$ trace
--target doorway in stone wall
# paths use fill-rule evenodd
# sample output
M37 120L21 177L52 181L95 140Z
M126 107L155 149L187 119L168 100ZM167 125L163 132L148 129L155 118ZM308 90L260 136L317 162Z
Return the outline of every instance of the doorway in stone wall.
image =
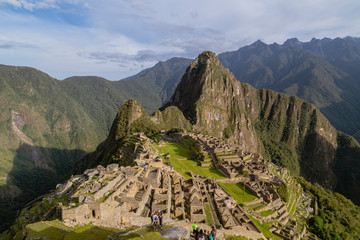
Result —
M92 210L92 217L95 218L96 217L96 213L95 210Z

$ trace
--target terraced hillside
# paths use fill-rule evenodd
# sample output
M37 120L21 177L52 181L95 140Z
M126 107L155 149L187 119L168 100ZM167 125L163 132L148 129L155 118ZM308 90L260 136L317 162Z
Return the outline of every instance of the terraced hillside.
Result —
M215 153L227 143L222 140L210 138L215 141L215 145L206 145L207 136L192 134L187 135L171 133L156 135L151 139L141 134L130 135L126 140L120 153L132 158L143 167L134 167L118 168L118 164L111 164L105 168L99 165L96 169L86 170L83 175L74 176L65 184L58 186L57 190L45 196L41 202L35 203L22 213L9 233L17 235L22 234L21 228L31 237L59 235L58 238L65 237L70 239L75 236L85 236L92 231L96 232L94 236L101 238L113 234L121 235L130 230L116 230L116 228L127 229L133 225L128 223L137 223L136 228L142 228L148 224L150 212L156 208L165 209L165 224L174 226L178 224L187 225L180 221L189 218L191 222L196 222L204 228L214 225L218 227L221 233L229 235L231 229L242 229L241 233L247 237L263 235L277 239L284 233L282 229L290 228L289 219L296 219L288 211L287 205L294 209L298 209L298 205L293 200L290 205L278 199L276 204L267 200L250 186L252 174L241 174L235 178L228 178L222 173L221 166L225 164L218 161ZM121 217L121 223L106 215L125 210L135 213L134 217ZM212 156L208 166L201 166L201 160L197 160L200 149L207 149L208 156ZM243 160L240 152L236 152L233 158L247 165L254 161L253 155L247 153L242 155L251 156ZM91 210L89 215L84 207L90 202L92 206L99 204L101 210ZM232 204L233 212L227 213L222 210L225 203ZM199 211L192 209L202 202L202 218ZM170 196L171 202L157 203L157 199L166 199ZM277 173L280 179L284 176L273 167L272 171ZM192 188L200 183L197 195ZM122 206L127 201L126 208L117 210L117 205ZM293 192L289 190L287 194L294 200ZM172 222L175 217L181 222ZM154 192L150 191L150 186L154 186ZM137 201L146 203L135 205ZM283 228L277 226L281 221ZM292 179L287 173L286 179ZM272 179L269 171L268 179ZM220 141L224 145L217 145ZM268 226L274 226L271 230ZM111 227L107 229L102 227Z

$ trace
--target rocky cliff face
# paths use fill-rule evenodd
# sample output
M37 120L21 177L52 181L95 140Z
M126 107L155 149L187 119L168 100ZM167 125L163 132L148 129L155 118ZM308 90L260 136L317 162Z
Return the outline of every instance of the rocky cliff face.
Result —
M138 132L143 132L148 135L152 135L160 130L159 124L155 123L137 101L133 99L130 99L121 107L116 116L111 127L110 132L106 140L100 144L95 152L87 155L78 162L74 168L74 173L80 173L85 169L91 167L95 167L99 164L106 165L115 162L123 166L127 166L134 165L135 154L131 157L125 156L122 155L124 144L133 141L127 137L129 137L131 133Z
M223 67L213 52L204 52L191 64L184 75L168 105L175 105L182 111L184 115L194 126L195 130L200 131L206 134L218 137L231 137L238 141L243 144L244 149L251 151L257 151L259 147L253 123L251 118L246 112L246 102L242 100L245 98L243 90L241 85L229 71Z
M334 162L337 145L337 133L326 118L312 105L296 97L292 97L269 90L258 90L247 84L243 84L237 81L233 74L223 67L214 53L204 52L190 65L167 106L175 105L183 112L185 117L194 125L194 130L218 137L230 138L240 143L245 150L259 152L281 165L285 166L295 172L329 187L333 187L336 183L331 167Z

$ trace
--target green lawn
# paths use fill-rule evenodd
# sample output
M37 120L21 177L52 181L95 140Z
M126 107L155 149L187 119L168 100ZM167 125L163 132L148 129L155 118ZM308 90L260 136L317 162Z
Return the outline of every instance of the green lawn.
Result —
M248 189L245 189L245 195L243 189L243 184L239 183L236 184L232 183L219 183L229 194L233 196L235 200L239 203L243 203L255 200L256 198L257 200L257 196L253 195Z
M148 233L142 236L133 238L129 238L129 240L169 240L166 238L162 237L160 233L158 232L151 232L149 233Z
M117 232L120 230L110 229L105 228L89 225L85 225L87 226L84 226L74 230L75 231L70 232L65 236L64 240L69 240L84 239L93 240L102 239L107 240L107 236Z
M267 204L261 203L257 203L255 204L247 206L249 207L256 211L257 210L261 209L267 206L265 205Z
M162 230L157 230L157 232L155 232L152 226L147 226L149 227L145 227L131 233L120 238L126 240L150 239L156 239L161 240L166 238L162 238L159 232ZM163 229L166 229L171 227L167 225L163 225Z
M31 224L26 227L27 233L27 237L28 239L39 238L44 238L56 240L62 240L68 232L64 230L54 227L48 225L45 223L39 222L37 223Z
M26 227L28 234L27 238L29 239L38 238L42 238L56 240L69 240L84 239L93 240L102 239L107 240L107 236L120 231L119 230L99 227L91 225L87 225L80 227L71 228L64 225L57 220L54 221L49 221L39 222L31 224Z
M213 216L212 215L211 208L209 204L210 203L205 203L205 208L206 222L209 226L213 226L214 224Z
M99 227L91 225L68 227L63 224L57 220L49 221L39 222L31 224L26 227L28 234L26 239L41 239L64 240L75 240L79 239L96 240L107 240L108 236L115 233L115 236L123 234L135 228L131 228L126 231L119 231L118 229L114 229ZM135 231L125 236L121 237L121 239L128 240L145 240L149 239L160 240L166 240L162 237L159 232L154 232L153 227L151 226L149 227L145 227ZM163 229L169 228L169 226L164 225Z
M268 240L271 236L273 238L271 239L277 240L281 240L283 239L278 236L269 231L269 230L271 227L269 225L265 224L261 224L260 221L259 221L251 216L252 215L248 215L248 216L256 225L261 231Z
M170 165L174 167L174 169L186 178L190 178L192 177L185 172L191 171L193 173L201 175L201 176L209 178L222 179L227 178L223 174L218 171L215 167L206 168L199 166L197 166L197 162L193 160L177 160L180 159L190 159L193 157L187 152L188 150L181 145L177 143L165 142L164 146L154 145L160 152L160 154L164 154L169 153L170 157L169 161Z
M262 211L260 214L265 217L272 215L274 212L273 210L265 210L267 211Z

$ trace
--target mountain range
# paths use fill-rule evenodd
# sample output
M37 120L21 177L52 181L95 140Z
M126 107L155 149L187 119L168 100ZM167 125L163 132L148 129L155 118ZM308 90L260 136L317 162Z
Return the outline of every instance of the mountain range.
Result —
M155 133L162 129L169 131L175 128L231 140L237 143L246 151L260 153L268 159L280 166L288 168L293 174L302 176L306 179L343 194L347 196L357 203L360 196L356 189L360 189L359 180L359 163L360 145L354 138L336 130L321 112L313 105L297 97L287 95L270 90L256 89L248 84L239 82L230 71L223 67L221 63L213 52L204 52L194 61L189 66L169 102L162 107L151 117L134 99L123 105L115 118L107 140L101 144L95 152L87 156L77 163L78 173L89 167L94 167L98 164L106 165L115 162L124 165L132 165L134 159L122 156L119 152L128 133L141 131L148 134Z
M359 155L358 143L352 138L335 130L322 114L326 116L337 129L356 137L360 137L359 71L356 67L359 62L360 42L358 38L314 39L306 43L291 38L282 45L274 44L268 45L259 41L233 52L219 54L220 62L213 60L219 68L213 73L224 78L224 83L201 80L202 71L210 71L201 66L205 54L189 67L182 84L175 90L192 59L172 58L129 78L114 82L94 76L74 77L59 81L37 70L25 67L0 66L0 73L0 160L3 167L0 173L1 215L11 219L15 210L34 198L50 189L69 173L75 161L97 147L111 131L111 123L121 105L130 98L136 99L149 114L168 102L163 112L157 111L154 115L162 128L172 129L180 118L181 126L221 137L227 137L243 143L243 147L262 152L265 156L314 182L340 192L354 200L359 199L354 189L358 189L359 165L357 160ZM99 156L113 156L112 141L105 141L98 148ZM251 85L237 83L236 79L243 83L248 83L257 88L267 88L298 97L292 97L267 90L256 90ZM88 156L77 164L85 166L95 158ZM142 123L151 123L150 117L143 117ZM207 84L206 89L210 95L203 95L203 84ZM199 82L194 85L193 78L200 75ZM305 103L299 97L314 104L320 111L310 104ZM222 63L234 76L220 66ZM207 53L211 59L215 59L212 53Z
M38 202L29 205L30 210L24 210L13 226L4 234L12 239L21 236L52 236L50 231L36 230L45 224L47 228L64 229L63 223L71 220L56 213L64 204L69 206L64 208L76 213L76 218L89 220L84 214L88 213L86 203L91 205L91 217L96 218L96 211L102 209L98 218L106 217L110 210L108 208L94 207L109 199L103 206L121 206L138 214L137 219L149 216L149 212L141 214L130 204L124 204L121 199L134 202L143 199L137 195L146 193L132 188L138 185L127 182L132 176L142 182L150 177L140 169L146 166L152 174L152 179L167 179L155 173L161 169L171 172L176 171L193 181L190 190L197 184L193 179L202 175L213 176L221 184L232 179L221 179L222 173L218 170L232 162L233 181L250 182L261 189L267 191L260 186L271 185L286 204L275 208L271 203L259 205L268 208L273 207L272 213L280 218L264 218L255 213L259 206L252 201L239 203L242 208L250 210L247 214L251 219L262 219L262 223L253 220L265 237L277 237L273 233L277 227L294 230L278 236L287 239L300 232L305 233L309 231L323 239L357 239L360 228L359 207L338 193L333 194L320 186L343 193L357 203L359 198L359 167L360 145L354 138L336 130L321 112L313 105L299 98L270 90L257 89L246 83L240 83L230 71L223 66L216 55L211 52L203 52L188 67L169 102L150 116L135 99L131 99L123 104L112 123L108 137L94 151L75 163L72 176L66 184L61 184ZM245 190L234 190L238 184L233 184L228 188L223 184L232 197L245 196ZM124 179L111 175L111 168L119 169L129 173ZM264 172L276 173L280 182L280 186L274 187L272 178ZM162 207L167 205L168 196L164 194L156 197ZM173 181L169 181L161 193L174 192ZM142 206L154 208L156 203L144 199ZM94 194L99 199L87 202L84 198L91 198L94 188L100 191ZM310 210L305 210L295 198L304 199ZM237 172L247 162L255 168ZM288 168L294 176L300 175L317 185L313 185L300 177L290 178ZM180 158L185 152L192 153L195 159ZM209 142L214 147L201 148L201 143ZM180 159L165 161L160 158L170 158L175 155ZM291 214L290 221L282 222L281 218ZM227 146L237 146L235 152L226 150ZM167 214L175 213L174 209L166 206ZM204 154L213 158L208 166ZM214 194L204 188L207 199ZM306 219L301 219L301 211L308 212ZM79 191L86 195L76 201ZM260 180L259 172L269 177ZM184 144L184 152L173 146L181 146ZM235 161L240 161L239 168L234 168ZM233 231L234 234L244 234L238 229ZM188 166L178 166L184 160ZM154 197L159 189L157 185L153 193ZM299 231L300 224L308 227ZM192 137L200 139L195 145ZM78 184L75 179L80 180L87 184ZM225 229L228 222L221 220ZM264 201L265 197L260 197L256 201ZM163 148L162 153L157 156L158 150ZM305 239L315 239L307 234ZM183 194L181 198L192 198ZM221 201L222 206L231 207ZM132 224L136 225L137 220L133 219ZM140 164L134 168L124 168ZM146 192L151 195L151 187ZM50 221L59 218L63 221ZM213 213L206 213L207 218ZM67 228L69 233L74 228ZM117 222L112 217L111 222Z
M239 81L248 83L257 88L271 89L276 91L285 93L292 96L297 96L317 106L321 111L337 129L356 137L358 136L360 127L360 98L359 94L360 88L360 72L358 67L360 63L360 56L359 39L348 37L343 39L339 38L333 39L326 38L322 39L313 39L309 42L303 43L296 39L289 39L282 46L276 43L268 45L260 41L255 42L251 45L241 48L236 51L219 54L219 58L223 65L231 71Z

